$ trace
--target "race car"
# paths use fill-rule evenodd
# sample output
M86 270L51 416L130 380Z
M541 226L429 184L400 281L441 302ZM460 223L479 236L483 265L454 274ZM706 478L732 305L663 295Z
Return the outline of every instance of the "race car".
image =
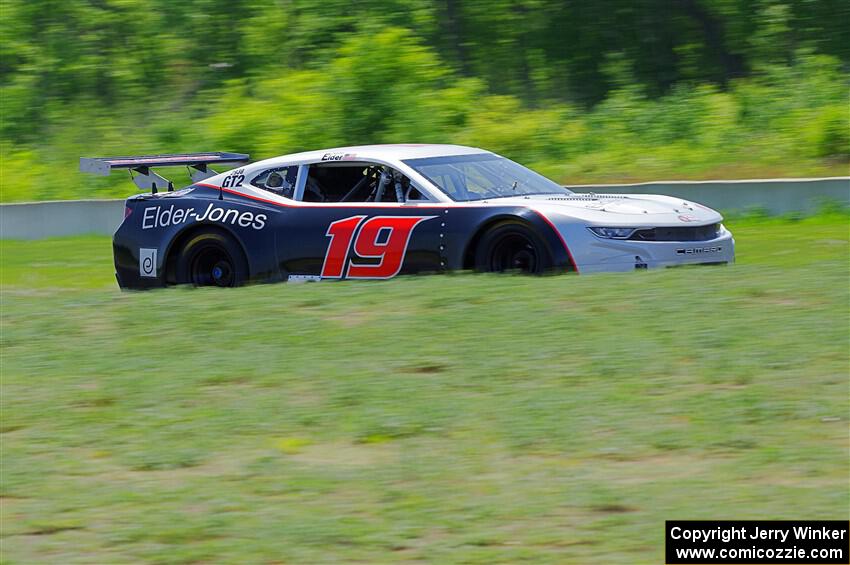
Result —
M81 159L80 170L104 175L115 169L129 169L136 185L151 191L127 199L124 219L114 236L114 262L119 287L136 289L181 284L230 287L250 282L299 281L335 279L387 279L400 274L433 273L460 270L531 273L624 271L691 264L724 264L734 261L734 239L715 210L677 198L655 195L578 194L500 155L479 148L451 145L400 144L347 147L297 153L246 164L249 155L222 152ZM179 190L152 169L167 166L187 166L193 183ZM227 172L215 173L210 166L240 164Z

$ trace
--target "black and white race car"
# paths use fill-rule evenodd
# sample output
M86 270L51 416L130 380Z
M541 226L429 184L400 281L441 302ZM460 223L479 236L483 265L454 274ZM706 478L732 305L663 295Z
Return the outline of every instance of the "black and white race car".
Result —
M209 165L248 162L247 154L215 153L81 159L80 170L104 175L117 168L131 169L137 186L151 191L127 199L124 220L113 237L116 277L121 288L143 288L177 284L232 286L251 281L294 281L332 279L386 279L399 274L444 272L454 270L545 272L571 271L583 273L629 270L689 264L719 264L734 261L734 240L714 210L681 199L654 195L577 194L508 159L482 149L449 145L374 145L305 152L255 162L218 174ZM151 168L178 165L188 167L193 184L177 191Z

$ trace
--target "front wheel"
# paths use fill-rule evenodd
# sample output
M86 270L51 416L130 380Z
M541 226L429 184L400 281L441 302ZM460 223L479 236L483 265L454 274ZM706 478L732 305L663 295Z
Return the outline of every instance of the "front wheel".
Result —
M552 268L552 262L545 245L541 239L528 228L520 224L509 223L499 225L487 231L483 236L477 247L475 258L476 269L485 272L497 272L516 271L527 274L540 274Z
M195 286L207 286L230 287L238 286L244 283L247 278L247 263L240 247L232 238L216 230L204 230L192 235L179 252L176 263L178 284L191 284Z

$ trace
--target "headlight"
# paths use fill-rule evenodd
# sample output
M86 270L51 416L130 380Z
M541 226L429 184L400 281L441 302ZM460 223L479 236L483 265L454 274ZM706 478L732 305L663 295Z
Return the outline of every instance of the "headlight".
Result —
M588 227L589 230L599 237L609 239L626 239L632 235L636 228L627 228L605 227Z

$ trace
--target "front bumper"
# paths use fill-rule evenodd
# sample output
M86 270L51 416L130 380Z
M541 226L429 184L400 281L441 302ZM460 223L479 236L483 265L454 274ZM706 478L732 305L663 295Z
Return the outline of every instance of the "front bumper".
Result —
M700 264L723 264L735 262L735 242L731 233L724 228L717 238L704 241L648 241L605 239L593 235L586 227L574 225L564 226L562 232L580 273L609 272L623 272L637 269L658 268Z
M727 231L719 237L708 241L692 242L651 242L611 240L598 239L588 242L588 247L577 262L578 270L583 273L600 272L616 272L650 268L657 268L699 264L724 264L734 262L735 255L734 251L735 241L731 234Z

